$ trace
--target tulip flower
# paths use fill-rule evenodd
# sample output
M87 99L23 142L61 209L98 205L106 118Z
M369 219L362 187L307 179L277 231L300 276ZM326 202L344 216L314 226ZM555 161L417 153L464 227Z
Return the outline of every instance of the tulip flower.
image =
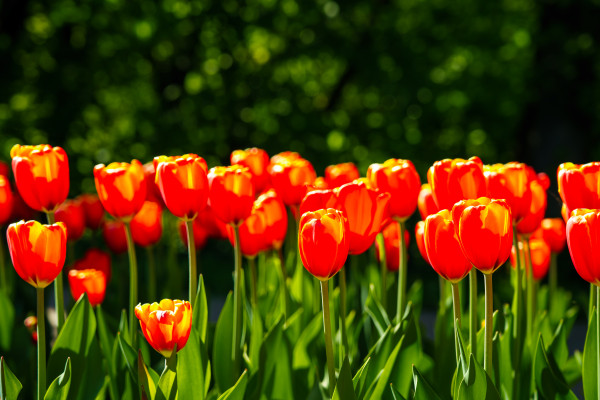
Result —
M94 194L84 194L77 197L77 199L80 203L84 211L86 226L92 230L96 230L100 228L102 224L104 217L105 211L100 200L98 196Z
M565 212L568 220L574 210L578 208L600 209L600 186L597 184L600 179L600 162L593 162L581 165L570 163L562 163L558 168L557 174L558 182L558 190L561 198L566 208Z
M207 206L198 216L195 220L208 232L208 236L217 239L227 239L228 237L227 228L227 224L226 224L218 218L216 216L212 210L211 206Z
M284 204L280 197L275 190L271 189L259 196L255 203L254 207L261 212L262 212L265 218L266 229L264 233L266 242L268 246L279 251L282 246L286 236L288 227L287 214Z
M84 257L76 261L71 268L71 270L78 270L93 269L98 270L104 273L106 277L107 284L111 278L111 259L109 254L99 249L92 248L86 251Z
M333 345L331 333L330 308L328 289L328 280L336 274L343 266L348 255L349 245L346 237L347 223L342 212L334 209L325 209L303 214L300 219L299 230L299 250L303 266L314 276L320 280L323 310L323 322L325 334L326 351L329 379L329 390L331 397L336 384L336 380L333 356Z
M251 148L243 150L236 150L231 153L230 160L232 165L240 165L248 168L252 176L252 182L256 193L260 193L269 185L270 179L267 169L270 161L269 157L266 151L258 148Z
M567 242L572 261L578 274L585 280L597 286L600 286L600 258L594 256L600 247L600 210L594 209L577 209L573 211L566 225L566 232Z
M199 218L193 219L193 232L194 246L197 251L203 248L206 244L209 236L209 232L204 226ZM179 220L178 225L178 232L183 243L187 248L188 244L186 225L186 222L182 220ZM225 229L227 226L225 224Z
M436 203L439 209L451 209L456 202L466 199L475 199L486 195L486 182L483 169L483 164L480 158L474 157L467 160L461 159L446 159L436 162L429 168L427 176Z
M521 254L521 258L525 260L526 266L526 270L528 273L532 271L534 280L538 281L544 278L547 274L549 269L551 252L550 246L542 239L532 238L528 239L528 247L526 250L525 247L524 242L519 241L519 251ZM514 245L511 249L510 261L513 268L516 267L516 253Z
M307 212L311 211L315 211L320 209L335 208L337 200L336 195L333 189L324 189L322 190L313 190L307 193L300 204L299 212L301 216L302 215Z
M145 177L146 185L146 201L152 201L157 203L161 205L161 207L166 207L159 187L156 182L156 167L153 159L152 161L143 164L143 168Z
M550 185L550 179L546 173L542 172L538 173L537 174L537 179L540 183L546 192L549 189Z
M534 232L540 225L544 217L547 205L547 198L546 191L541 182L536 179L530 182L531 196L531 200L528 214L516 225L517 233L528 235Z
M422 185L419 193L418 200L418 209L422 219L426 219L430 215L434 214L440 211L435 201L430 185L426 183Z
M329 185L327 183L324 177L317 176L312 184L308 185L307 191L315 190L323 190L330 189Z
M270 162L271 163L267 166L267 170L270 175L272 169L274 165L284 162L286 162L293 161L298 159L302 159L302 158L299 153L290 151L286 151L279 153L271 157Z
M192 307L190 302L178 300L162 299L160 303L144 304L138 304L135 309L135 315L139 320L141 329L146 339L151 346L164 357L168 359L174 355L174 349L177 352L183 349L187 342L191 331L192 323Z
M274 164L272 159L270 170L271 182L274 188L280 195L284 203L289 206L296 206L300 204L307 192L307 185L313 184L316 179L316 174L311 163L303 158L286 158Z
M46 361L45 328L44 288L50 284L59 274L64 266L66 249L67 235L65 225L61 222L50 225L43 225L36 221L20 221L9 226L7 232L8 247L15 270L20 277L35 288L37 293L38 345L38 400L43 400L46 390Z
M30 334L31 334L32 341L35 345L36 344L38 339L37 334L37 317L35 316L28 316L24 321L24 325L27 329Z
M90 304L94 307L101 304L104 301L107 283L106 276L102 271L94 269L75 270L69 271L68 278L72 295L76 302L84 293L87 294Z
M566 227L563 219L559 218L547 218L543 219L539 228L531 235L531 239L543 239L549 246L551 251L549 273L549 293L551 294L556 293L557 283L557 254L563 251L566 244ZM554 302L551 300L551 308Z
M6 176L0 175L0 226L4 226L9 221L12 213L13 203L13 193L8 179Z
M329 188L339 187L347 183L349 183L360 177L360 174L355 164L351 162L343 163L342 164L332 165L325 168L325 180Z
M504 199L510 208L512 217L515 224L519 222L529 214L531 203L531 197L530 178L527 165L515 162L504 164L484 165L484 172L487 184L487 195L491 198L500 199Z
M22 197L28 206L36 210L51 213L66 199L69 191L69 166L66 152L60 147L53 147L49 145L25 146L16 144L11 150L12 167L17 187Z
M149 201L145 201L141 209L134 217L131 221L131 229L134 242L139 246L146 247L156 244L161 238L163 229L162 226L162 207L157 203Z
M378 261L382 261L381 257L385 254L386 270L392 272L397 272L400 266L400 262L399 235L400 234L399 225L395 221L391 221L382 229L381 233L383 238L384 248L385 253L381 252L381 246L378 240L375 242L376 256ZM409 235L408 231L404 231L405 237L405 243L409 243Z
M209 197L210 205L215 215L224 223L238 225L250 215L254 200L254 189L252 185L252 176L246 167L236 165L228 167L215 167L210 170L208 175L209 189Z
M417 246L421 255L426 262L430 264L427 254L424 238L425 228L425 221L418 221L415 227L415 240L417 244Z
M85 213L82 204L76 199L74 200L67 200L58 207L55 213L56 220L64 223L67 229L67 240L73 242L79 240L83 234L85 227Z
M131 164L114 162L106 166L102 164L96 165L94 169L94 173L95 183L99 198L105 210L114 217L128 223L141 208L146 198L146 187L144 171L141 163L137 160L132 160Z
M106 220L102 225L102 231L103 237L106 243L110 250L116 254L120 254L127 251L127 240L125 228L125 224L120 221L110 220Z
M482 197L475 200L464 200L455 204L452 210L452 217L464 255L474 266L484 274L485 280L485 326L484 367L487 372L491 374L492 356L492 318L493 310L492 273L507 260L510 254L513 236L511 210L505 201Z

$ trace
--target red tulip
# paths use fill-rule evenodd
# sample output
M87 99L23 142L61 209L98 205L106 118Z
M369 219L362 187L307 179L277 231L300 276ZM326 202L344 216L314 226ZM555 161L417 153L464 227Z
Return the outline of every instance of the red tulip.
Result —
M551 251L547 243L542 239L537 239L529 238L529 249L531 256L533 276L535 280L540 280L546 276L549 270ZM529 272L530 266L529 257L525 255L523 242L519 241L519 252L521 260L525 260L525 270ZM511 249L510 261L513 268L516 266L516 253L514 245Z
M209 189L209 197L210 205L215 215L223 222L229 224L239 224L250 215L252 209L254 198L254 190L252 184L252 176L247 167L237 166L215 167L210 170L208 175Z
M103 164L96 165L94 169L94 175L96 188L101 202L105 210L114 217L128 222L141 208L146 198L146 187L144 171L141 163L137 160L132 160L131 164L114 162L105 167Z
M98 196L94 194L84 194L77 197L81 204L84 210L86 226L93 230L97 230L101 226L104 216L105 211L100 200Z
M280 249L286 237L288 225L286 208L280 197L275 190L271 189L260 196L255 202L255 206L258 211L262 212L265 218L266 227L265 234L265 239L268 246L276 249Z
M412 162L408 160L390 159L381 164L372 164L368 170L367 177L371 186L385 192L389 192L391 196L389 209L391 216L404 220L411 216L417 208L418 199L421 183L419 176Z
M566 232L567 242L572 261L579 275L585 280L597 286L600 286L600 257L598 257L598 249L600 249L600 210L596 209L577 209L572 212L566 226Z
M549 246L552 252L557 253L561 252L564 248L566 243L566 228L563 219L559 218L545 218L538 229L532 234L531 239L543 239Z
M426 262L430 264L425 246L424 234L425 232L425 221L418 221L415 227L415 240L417 244L417 246L421 255Z
M466 199L475 199L486 195L486 182L483 169L483 164L480 158L474 157L467 160L461 159L446 159L436 162L429 168L427 176L436 203L439 209L451 209L456 202Z
M531 234L539 227L545 215L547 204L547 197L546 192L542 184L537 179L530 182L531 198L529 212L517 225L517 231L521 234Z
M484 169L487 185L487 193L490 198L500 199L504 199L509 206L514 223L518 223L530 213L531 197L530 178L528 168L525 164L514 162L504 164L486 165Z
M4 226L6 223L10 221L13 208L13 194L7 177L0 174L0 226Z
M592 162L583 165L568 163L564 163L559 166L557 173L559 194L566 208L566 213L567 218L571 216L572 211L578 208L600 209L600 185L597 184L600 180L600 162Z
M313 190L307 193L300 204L300 215L310 211L315 211L320 209L335 208L337 200L335 192L331 189L327 189L323 190Z
M228 239L227 226L224 222L217 218L211 207L207 206L198 216L194 221L198 221L198 222L207 232L209 237L220 239Z
M386 260L386 266L389 271L398 271L400 264L400 247L399 236L400 232L398 223L392 221L383 228L382 232L384 239L384 244ZM376 256L379 263L381 261L380 257L381 257L380 253L379 242L375 241ZM406 229L405 232L405 243L408 245L410 235Z
M193 220L192 226L194 237L194 242L196 250L200 250L205 246L209 236L209 232L202 223L201 218L197 218ZM178 220L178 231L181 239L183 243L186 247L188 246L186 222L182 220ZM228 225L224 225L225 230Z
M273 164L273 158L270 169L271 182L274 188L280 195L284 203L290 206L295 205L299 205L307 192L307 185L313 184L316 178L316 174L311 163L303 158L286 158L277 163ZM280 160L282 158L275 158Z
M429 184L423 184L419 193L418 200L418 208L422 219L426 219L429 215L437 213L439 209L435 201L431 188Z
M166 207L163 200L160 190L156 182L156 168L153 160L144 164L143 165L144 172L147 190L146 196L146 200L155 202L161 205L161 207Z
M326 181L324 177L317 177L312 184L308 185L307 189L307 193L313 190L323 190L330 189L330 188Z
M250 148L243 150L236 150L231 153L230 160L232 165L239 165L247 167L252 175L252 180L256 194L262 192L269 184L270 178L267 169L270 161L267 152L258 148Z
M85 292L92 307L100 304L104 301L107 282L105 274L102 271L94 269L87 269L83 270L71 270L68 275L68 278L72 295L76 302Z
M106 282L109 282L111 278L111 259L109 254L99 249L92 248L86 251L84 257L76 261L71 268L73 270L79 270L92 269L99 270L105 274L106 278Z
M329 188L339 187L347 183L350 183L359 178L360 174L355 164L351 162L334 165L328 166L325 170L325 180Z
M240 246L242 254L247 257L252 258L256 256L260 252L266 250L269 246L266 240L266 229L267 227L264 213L257 210L254 206L251 213L239 226ZM228 224L227 228L230 243L234 246L234 230L232 226Z
M29 284L37 288L44 288L54 281L62 270L65 260L67 235L65 225L61 222L51 225L43 225L36 221L21 221L9 225L7 233L8 246L13 265L18 275Z
M80 239L84 232L85 228L85 213L82 204L76 199L74 200L67 200L58 207L55 213L56 220L64 223L67 229L67 237L68 241L76 241Z
M163 229L162 224L162 207L157 203L149 201L145 201L141 209L134 217L131 222L131 231L134 243L138 245L144 247L152 246L160 241Z
M106 220L102 226L102 231L104 239L106 243L112 252L119 254L123 253L127 251L127 241L125 227L124 223L120 221L110 220Z
M11 150L12 167L18 189L23 199L29 207L39 211L52 212L66 199L69 191L69 167L67 155L62 148L48 145L24 146L16 144Z

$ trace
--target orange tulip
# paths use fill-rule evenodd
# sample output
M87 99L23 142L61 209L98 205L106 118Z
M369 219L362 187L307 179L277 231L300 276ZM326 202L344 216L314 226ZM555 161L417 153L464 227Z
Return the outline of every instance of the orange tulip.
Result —
M172 214L179 218L186 220L194 219L206 206L208 197L207 165L204 159L194 154L184 154L186 155L170 157L164 156L155 157L154 162L156 170L156 176L155 180L166 206Z
M104 216L105 211L100 200L97 195L93 194L84 194L77 197L84 211L85 217L86 226L93 230L97 229L101 226Z
M61 148L48 145L24 146L16 144L11 150L12 167L17 187L22 197L29 207L39 211L52 212L67 198L69 190L69 166L66 152Z
M217 218L228 224L239 224L250 215L254 200L254 190L252 184L252 176L246 167L236 165L227 167L215 167L210 170L208 175L209 189L209 197L210 205Z
M563 219L559 218L545 218L538 229L532 234L531 239L543 239L549 246L553 253L559 253L564 249L566 242L566 228Z
M483 169L483 164L480 158L473 157L467 160L461 159L446 159L436 162L429 168L427 176L434 198L439 209L446 209L450 210L456 202L466 199L475 199L486 195L486 182Z
M418 198L421 186L421 182L418 174L412 162L408 160L390 159L381 164L372 164L368 170L367 177L371 186L385 192L389 192L391 196L389 209L391 216L404 220L411 216L417 208Z
M400 231L398 223L394 221L387 224L382 230L384 240L384 244L386 260L386 266L388 270L394 272L399 270L400 264L400 243L399 239ZM376 255L378 262L381 262L379 242L375 242ZM405 230L405 243L408 244L410 236L407 230Z
M562 163L558 168L557 174L558 182L558 190L561 198L566 208L566 212L567 220L571 215L572 211L578 208L600 209L600 185L597 184L600 180L600 162L593 162L581 165L570 163Z
M290 151L286 151L279 153L271 157L269 167L268 165L267 169L270 175L270 171L274 165L275 165L282 162L286 162L293 161L298 159L302 159L302 158L299 153Z
M161 207L166 207L163 200L160 190L156 182L156 167L153 160L144 164L143 165L144 172L146 184L146 200L155 202L161 205Z
M192 228L193 232L194 242L196 250L200 250L205 246L209 236L209 232L202 223L202 221L198 218L193 220ZM182 220L178 220L178 232L183 243L187 248L188 244L186 222ZM228 225L224 225L225 230Z
M348 241L346 237L347 223L345 218L342 212L331 208L326 210L318 210L314 212L308 212L302 215L300 219L299 230L299 251L304 267L319 280L326 281L332 277L343 267L348 255Z
M61 222L51 225L43 225L36 221L21 221L9 225L7 232L8 245L13 265L18 275L28 283L37 288L44 288L54 281L62 270L65 260L67 235L65 225Z
M311 163L303 158L286 158L276 163L271 165L270 170L271 182L274 188L280 195L284 203L290 206L295 205L299 205L307 192L307 185L313 184L316 178L316 174Z
M529 238L529 248L531 259L531 269L535 280L541 280L547 275L550 264L551 251L549 245L542 239ZM530 266L529 257L525 255L523 242L519 240L519 252L521 260L525 260L525 269L528 273L530 270ZM510 259L511 264L515 269L516 265L516 254L515 247L512 245Z
M106 243L110 250L117 254L123 253L127 251L127 241L125 227L124 222L112 220L108 220L103 223L102 227L102 231L103 237Z
M426 219L429 215L437 213L439 209L435 201L431 188L429 184L423 184L419 193L418 200L418 207L422 220Z
M141 163L137 160L132 160L131 164L114 162L105 167L103 164L96 165L94 169L94 175L96 188L101 202L105 210L114 217L127 222L141 209L146 198L146 187L144 171Z
M546 173L542 172L538 173L537 174L537 179L544 189L546 191L549 189L550 185L550 179Z
M531 199L530 177L528 168L524 163L510 162L506 164L497 164L484 166L484 172L487 184L487 195L491 198L500 199L504 199L509 206L514 223L518 223L530 213Z
M326 181L324 177L317 177L312 184L308 185L307 190L309 192L313 190L323 190L330 189L330 188Z
M0 174L0 226L4 226L8 222L9 222L11 217L13 206L13 195L11 187L7 177Z
M347 183L353 182L354 180L359 178L360 174L355 164L351 162L334 165L328 166L325 170L325 180L329 188L339 187Z
M99 305L104 301L107 283L105 274L102 271L94 269L87 269L83 270L73 270L69 271L68 278L72 296L76 302L84 293L87 294L89 302L93 307Z
M431 215L425 220L424 235L424 242L427 255L427 259L435 271L445 279L453 283L459 283L470 271L473 266L463 253L451 213L446 208L437 213Z
M326 189L322 190L313 190L307 193L300 204L300 210L299 208L300 215L310 211L315 211L320 209L335 208L337 200L336 195L333 189Z
M547 195L542 183L536 179L531 181L530 180L531 198L529 212L516 226L519 234L525 234L525 235L533 233L540 225L545 215L547 204Z
M93 269L98 270L104 273L106 277L106 282L109 282L111 277L111 259L109 254L103 251L98 249L93 248L86 251L84 257L76 261L71 268L71 270L78 270Z
M252 175L252 180L254 187L256 193L261 193L269 184L270 178L267 170L270 160L266 151L258 148L251 148L243 150L236 150L231 153L230 160L232 165L239 165L247 167Z
M266 228L265 233L265 239L268 246L278 250L280 249L286 237L288 225L287 216L287 212L281 198L275 190L271 189L260 196L255 202L255 206L258 211L262 212L265 218Z
M415 240L417 244L417 246L421 255L426 262L430 264L427 254L424 238L425 228L425 221L418 221L415 227Z
M85 213L82 204L76 199L74 200L67 200L58 207L55 213L56 220L64 223L67 229L67 237L68 241L76 241L80 239L84 232L85 228Z
M141 209L134 217L131 222L131 231L134 242L138 245L144 247L152 246L160 241L163 229L162 224L162 209L159 204L151 201L145 201Z
M452 210L452 217L464 255L478 270L485 274L491 274L509 258L513 237L510 206L503 200L491 199L484 197L474 200L464 200L456 203Z
M178 300L162 299L160 303L144 304L139 304L135 309L135 315L139 319L142 332L150 345L165 358L170 358L176 345L177 352L183 349L187 342L191 331L192 321L192 308L190 302Z
M600 257L598 257L598 250L600 247L600 210L596 209L577 209L572 212L566 226L566 232L567 242L572 261L578 274L585 280L597 286L600 286Z
M251 214L239 225L240 247L242 254L247 257L252 258L256 256L260 252L266 250L269 246L266 240L266 219L263 212L258 211L256 207L253 207ZM235 245L234 230L232 226L228 225L227 227L229 240L233 247Z
M355 255L365 252L373 243L377 234L382 230L382 224L387 214L387 209L389 205L390 197L389 193L367 188L366 184L362 182L345 184L335 191L337 199L335 208L342 211L347 219L347 228L346 235L349 247L349 254Z

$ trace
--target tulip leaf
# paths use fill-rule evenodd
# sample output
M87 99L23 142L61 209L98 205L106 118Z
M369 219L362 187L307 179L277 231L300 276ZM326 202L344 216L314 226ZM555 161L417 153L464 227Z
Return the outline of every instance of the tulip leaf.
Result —
M477 361L472 353L471 353L468 364L468 366L458 390L458 400L500 400L500 396L490 377Z
M352 380L351 369L347 355L344 359L337 381L337 382L332 399L337 400L356 400L357 398L354 389Z
M155 400L175 400L177 396L177 378L176 374L177 360L177 347L175 344L172 356L166 359L165 367L159 379Z
M388 316L385 310L379 301L375 292L375 287L371 284L369 288L369 294L365 306L365 310L369 316L370 316L378 331L380 336L384 333L388 326L390 326L390 321Z
M121 317L119 322L118 331L119 332L120 332L123 337L123 339L127 341L127 343L131 345L131 343L129 343L130 338L127 314L124 308L121 313Z
M598 314L596 309L594 308L592 312L588 326L586 338L583 353L583 360L582 373L584 397L587 399L594 399L598 398L598 372L597 349L597 322Z
M198 398L203 399L207 394L210 383L210 362L206 351L206 347L198 337L198 333L192 329L190 336L184 348L178 352L178 358L177 370L178 378L178 388L179 398L186 399Z
M156 393L156 384L145 363L142 354L140 350L138 350L138 361L137 365L138 373L138 380L140 388L140 400L154 400Z
M69 397L69 392L71 384L71 362L69 357L67 359L63 373L56 378L52 383L48 389L44 397L44 400L67 400Z
M574 394L568 387L552 355L546 351L542 335L540 334L538 341L533 367L534 376L537 390L541 394L543 398L550 399L561 399L576 400L577 398Z
M234 386L233 386L223 393L217 400L244 400L244 398L248 381L248 374L246 369L244 371Z
M365 383L370 364L371 357L368 357L360 368L355 375L353 379L354 392L356 393L359 399L364 399L364 392L366 389L366 385Z
M302 332L294 344L292 361L294 370L309 368L314 363L313 358L308 352L309 345L314 341L323 330L323 318L321 314L317 314Z
M213 348L213 360L215 384L219 393L223 392L235 384L234 377L235 374L232 356L233 328L233 297L231 292L230 292L220 313L215 330Z
M115 399L119 398L118 394L116 372L114 365L112 353L112 348L115 340L109 330L105 320L101 305L97 305L96 308L98 331L100 342L100 346L105 360L109 378L108 387L111 398Z
M412 371L413 375L414 395L413 400L441 400L440 395L435 391L431 385L422 375L414 365L413 366ZM401 396L397 398L402 398Z
M16 400L18 396L22 389L22 385L6 364L4 360L4 357L0 357L0 399L5 400Z
M206 338L208 322L208 309L207 305L206 292L204 282L202 274L200 274L198 289L193 311L193 328L198 334L199 339L204 343L206 343Z
M119 332L117 335L117 339L121 352L126 364L128 370L135 383L137 383L138 375L136 365L137 367L137 358L135 350L133 349L123 337L123 335Z
M390 381L390 376L394 367L396 364L396 359L399 353L403 343L405 336L401 336L403 337L399 340L387 359L387 360L381 373L378 377L377 382L374 389L370 394L369 399L374 400L381 399L383 395L385 388L389 385Z
M2 322L0 325L0 349L6 350L10 350L11 346L12 336L12 332L14 325L15 314L15 310L13 304L7 294L7 293L0 289L0 310L2 310Z

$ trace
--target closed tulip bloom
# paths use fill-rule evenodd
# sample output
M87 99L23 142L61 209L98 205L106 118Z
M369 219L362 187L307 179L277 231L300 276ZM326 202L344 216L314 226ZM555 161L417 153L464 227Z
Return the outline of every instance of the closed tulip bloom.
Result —
M531 254L531 269L533 272L533 276L535 280L541 280L547 275L550 264L551 250L547 243L542 239L529 238L529 250ZM519 241L519 249L521 260L525 260L525 269L528 273L530 270L530 266L529 257L525 255L523 242ZM511 249L510 262L514 269L516 265L516 253L514 245Z
M196 217L193 221L192 227L194 235L194 243L196 250L202 249L206 244L209 236L209 232L202 223L200 219ZM187 236L186 225L185 221L179 219L178 224L178 230L180 238L185 246L188 246ZM225 230L228 225L224 225Z
M343 163L326 167L325 172L325 180L329 188L339 187L347 183L350 183L359 178L360 174L355 164L351 162L346 162L348 163Z
M10 221L13 207L13 195L11 187L9 182L6 176L0 175L0 226L4 226L6 223Z
M252 175L252 180L254 187L256 193L260 193L270 184L270 178L267 169L269 165L270 161L269 157L266 151L258 148L251 148L243 150L236 150L231 153L230 160L232 165L239 165L247 167Z
M132 160L131 164L114 162L105 167L103 164L96 165L94 169L94 175L97 192L101 202L105 210L114 217L128 222L141 208L146 198L146 187L144 171L141 163L137 160Z
M572 211L578 208L600 209L600 185L597 184L600 180L600 162L593 162L581 165L570 163L562 163L558 168L557 174L558 182L558 190L561 198L566 208L567 220L571 215Z
M153 160L144 164L143 165L144 172L146 184L146 200L155 202L161 205L161 207L166 207L163 200L162 195L158 186L156 182L156 167Z
M76 199L74 200L67 200L58 207L55 213L56 220L64 223L67 229L67 237L68 241L76 241L81 238L85 229L85 213L83 207L79 201Z
M558 253L562 251L566 244L566 227L562 218L545 218L538 229L531 236L532 239L543 239L549 246L553 253Z
M254 200L254 190L252 184L252 176L246 167L236 165L227 167L215 167L210 170L208 176L210 205L217 218L227 224L238 224L248 217L251 212Z
M134 242L138 245L144 247L152 246L160 241L163 232L162 221L162 209L159 204L151 201L145 201L141 209L134 217L131 222L131 231Z
M7 234L8 246L13 265L18 275L29 284L37 288L45 288L55 279L62 270L65 260L67 235L65 225L61 222L51 225L44 225L36 221L21 221L8 226Z
M105 274L106 278L106 282L109 282L111 278L111 260L110 256L107 252L94 248L93 248L86 251L84 257L76 261L71 268L73 270L78 270L93 269L98 270Z
M307 193L300 204L300 215L310 211L315 211L320 209L335 208L337 200L336 195L333 189L327 189L323 190L313 190Z
M127 251L127 243L125 227L124 223L120 221L111 220L107 220L103 223L102 230L103 237L107 245L111 251L117 254L123 253Z
M428 261L435 271L445 279L453 283L460 282L470 271L473 266L463 253L450 211L444 209L437 213L431 215L425 220L424 235L424 242Z
M341 211L333 209L326 209L313 212L308 212L302 215L300 219L299 230L299 250L302 262L304 266L313 276L322 281L326 281L332 277L343 267L348 255L348 241L346 237L346 219Z
M420 253L424 260L428 263L430 263L428 258L424 240L425 226L425 221L418 221L415 227L415 240Z
M187 301L164 299L160 303L144 304L139 304L135 309L135 315L139 319L142 332L150 345L165 358L170 358L176 345L177 352L183 349L187 342L191 331L192 321L192 309L191 304Z
M510 207L504 200L490 199L485 197L474 200L464 200L455 204L452 210L452 216L459 240L464 254L473 266L485 274L491 274L509 258L512 245L513 235L511 213Z
M486 178L487 188L487 196L496 199L504 199L510 208L513 220L516 224L530 213L531 197L530 178L527 165L515 162L504 164L484 165L484 173Z
M546 173L542 172L538 173L537 174L537 179L544 189L545 190L547 191L549 189L550 185L550 179Z
M303 158L298 158L294 159L287 159L271 166L270 170L271 182L274 188L280 195L284 203L290 206L295 205L299 205L307 192L307 185L312 185L316 178L316 174L311 163Z
M266 223L264 213L257 210L255 206L250 215L239 225L240 245L241 251L244 256L249 258L253 258L260 252L266 250L269 246L266 240ZM229 240L232 246L234 246L234 229L229 224L227 227Z
M265 239L268 246L278 250L282 246L287 234L288 223L287 218L287 212L284 204L277 192L271 189L260 196L258 198L255 202L255 207L258 211L262 212L265 218L266 229L265 232Z
M280 163L284 162L288 162L299 159L303 159L299 153L290 151L285 151L280 153L279 153L271 157L269 166L267 168L269 175L273 166Z
M436 162L429 168L427 176L434 198L439 209L451 209L456 202L466 199L475 199L486 195L486 182L483 169L483 163L479 157L472 157L467 160L458 158L456 159L446 159Z
M94 194L84 194L77 197L84 211L86 226L93 230L97 230L101 225L103 221L105 212L104 208L98 196Z
M372 187L391 194L389 209L391 216L404 220L411 216L417 208L418 198L421 186L421 182L418 173L410 160L390 159L381 164L372 164L368 170L367 177Z
M60 147L53 147L49 145L25 146L16 144L11 150L12 167L17 187L23 199L28 206L38 211L53 212L67 197L69 190L69 166L66 152Z
M71 293L76 302L84 293L87 294L89 301L92 307L99 305L104 301L107 283L105 274L102 271L94 269L87 269L83 270L73 270L69 271L68 277Z
M179 218L186 220L194 219L206 206L208 197L207 165L204 159L194 154L186 154L185 155L172 157L162 156L154 158L154 163L156 170L156 183L160 190L162 197L166 206L172 214Z
M387 215L387 209L389 205L390 197L389 193L367 188L367 184L358 182L360 183L348 183L335 190L337 199L335 208L342 211L347 219L347 228L346 235L349 247L349 254L355 255L363 253L370 248L374 241L377 234L381 231L384 220Z
M388 270L393 272L398 271L400 264L400 257L399 236L400 232L398 223L392 222L386 225L383 229L382 232L384 239L384 244L386 260L386 266ZM381 258L379 244L376 240L375 244L377 261L381 261L380 256ZM408 243L409 239L409 235L408 231L405 231L405 243Z
M309 192L313 190L323 190L330 189L330 188L326 181L324 177L322 177L318 176L314 181L312 184L308 185L307 191Z
M597 286L600 286L600 257L597 256L600 245L600 210L596 209L577 209L572 212L566 226L566 232L567 242L572 261L579 275L585 280Z
M517 225L517 230L519 234L525 234L525 235L533 233L540 225L544 217L547 206L547 196L546 191L541 183L537 179L530 182L531 198L529 212Z
M209 237L217 239L228 239L227 226L224 222L217 218L211 207L207 206L198 216L194 221L197 221L207 232Z
M418 209L422 219L426 219L429 215L437 213L439 209L435 201L430 185L426 183L422 185L419 193L418 200Z

